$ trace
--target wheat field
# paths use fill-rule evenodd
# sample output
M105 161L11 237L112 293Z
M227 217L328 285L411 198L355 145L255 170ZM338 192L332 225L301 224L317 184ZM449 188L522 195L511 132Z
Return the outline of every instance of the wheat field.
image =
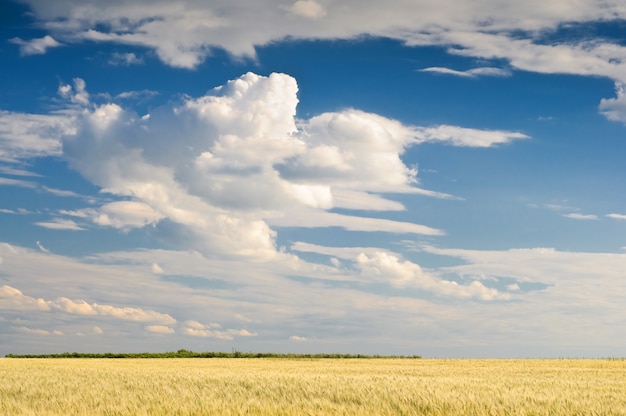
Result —
M461 360L417 359L97 359L5 359L0 359L0 415L28 415L568 415L626 415L626 360Z

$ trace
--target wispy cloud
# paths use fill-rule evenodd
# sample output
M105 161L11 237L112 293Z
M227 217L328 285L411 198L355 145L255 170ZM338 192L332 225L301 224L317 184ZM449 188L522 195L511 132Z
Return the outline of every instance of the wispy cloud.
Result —
M51 221L34 222L34 224L41 227L50 229L59 230L64 230L81 231L86 229L82 227L75 222L71 220L56 218Z
M50 251L41 244L40 241L36 241L36 244L37 246L40 250L41 251L45 253L50 253Z
M0 173L8 175L16 176L35 177L41 177L41 175L37 173L23 169L11 167L12 166L0 166Z
M51 331L40 329L36 329L30 328L23 326L16 328L17 331L28 334L35 335L45 336L54 335L60 336L64 335L62 331L56 330Z
M465 128L456 126L440 125L440 126L421 128L416 128L416 136L419 141L430 142L441 142L463 147L490 147L510 143L516 140L522 140L531 138L525 134L518 132L495 130L484 130Z
M626 220L626 214L622 214L613 213L605 215L609 218L621 220Z
M32 212L24 208L19 208L15 210L11 209L3 209L5 208L1 209L0 210L1 213L19 215L25 215L32 214Z
M423 225L390 220L381 218L371 218L308 210L298 211L302 216L296 216L273 218L268 219L268 223L279 226L303 227L312 228L337 227L352 231L367 231L372 232L376 231L403 234L417 234L438 236L445 233L441 230Z
M441 74L445 75L449 75L468 78L476 78L482 76L507 77L512 75L512 73L506 69L491 67L483 67L475 68L463 71L455 70L443 67L429 67L418 70L421 72L429 72Z
M26 188L35 188L37 184L31 181L30 181L19 179L8 178L4 177L0 177L0 186L14 186Z
M47 192L56 196L65 197L79 197L81 196L72 191L53 188L48 187L46 186L42 186L42 189L46 192Z
M563 218L564 217L577 220L594 220L598 219L598 216L593 214L587 214L573 213L569 213L567 214L563 214Z

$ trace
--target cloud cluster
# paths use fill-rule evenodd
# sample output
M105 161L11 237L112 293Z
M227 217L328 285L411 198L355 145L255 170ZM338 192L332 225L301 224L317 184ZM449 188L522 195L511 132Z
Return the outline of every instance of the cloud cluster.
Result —
M368 345L363 351L371 353L397 343L405 355L412 352L434 356L485 354L487 344L492 354L527 356L560 356L574 349L582 355L617 354L625 347L620 331L626 318L623 307L626 254L564 252L553 249L473 250L420 247L429 253L454 259L452 266L427 269L381 248L315 246L298 243L294 250L333 257L332 267L302 262L290 269L281 264L245 262L223 258L210 258L191 251L143 250L103 253L80 260L0 243L1 269L9 286L2 288L2 302L21 299L14 308L4 309L0 322L9 343L24 342L24 332L18 332L20 327L46 331L31 349L41 352L42 341L59 349L68 347L52 335L55 330L68 334L98 334L94 324L104 330L108 337L99 337L93 350L106 351L124 345L145 345L140 348L171 348L171 344L157 344L157 337L177 333L193 348L231 348L233 338L241 349L284 351L296 342L314 342L317 349L332 351ZM80 301L96 291L105 300L100 304L119 305L122 297L127 305L160 305L158 309L171 311L178 321L176 326L162 322L123 320L110 315L83 315L63 310L91 310ZM60 293L67 295L56 297L58 308L45 311L52 300L33 293ZM19 294L15 287L31 287L29 295ZM162 274L155 275L151 267L157 260ZM154 310L154 306L133 306L144 311ZM492 300L502 300L508 295L514 301L487 301L496 292ZM458 285L451 284L453 274Z
M60 312L72 315L83 316L100 316L111 317L122 320L137 322L152 322L167 325L175 324L176 320L169 315L149 310L144 310L140 308L126 307L118 307L110 305L103 305L95 303L89 303L83 300L74 300L62 297L52 300L46 300L42 298L35 298L25 295L19 290L13 287L6 285L0 286L0 309L12 311L27 311Z
M51 331L40 329L36 329L30 328L23 326L17 328L17 331L23 333L42 336L55 335L59 336L64 335L62 331L57 330Z
M476 298L487 301L494 300L506 300L511 298L510 294L502 293L495 289L487 287L477 280L472 281L469 285L461 285L457 282L438 278L426 272L418 265L409 261L402 261L396 256L388 253L377 251L370 255L361 252L356 259L362 274L368 277L390 281L392 285L400 288L413 287L432 292L441 296L447 296L463 298Z
M448 0L390 1L382 15L378 2L352 0L341 2L302 0L284 3L262 0L253 2L220 0L209 3L199 0L158 1L144 0L131 3L120 1L101 2L93 0L77 3L72 0L55 1L53 7L46 0L25 0L32 10L40 26L49 31L50 35L32 40L12 39L20 47L23 54L40 54L61 44L56 38L67 44L89 41L141 46L153 49L163 62L176 67L191 68L197 67L214 48L221 48L237 56L255 57L256 47L286 39L322 39L353 38L363 34L394 38L411 45L434 45L447 48L450 53L490 60L505 60L510 68L543 73L560 73L608 77L620 83L626 83L626 48L616 41L592 35L554 40L549 37L570 26L588 23L619 21L626 18L626 6L618 2L588 0L528 1L523 3L500 0L488 0L480 3ZM481 67L466 71L431 66L423 70L466 77L489 76L507 76L509 71L491 67ZM623 121L624 113L619 96L601 103L602 111L609 119ZM111 61L120 64L138 63L137 57L116 55Z
M384 283L400 289L417 289L432 293L438 296L465 299L472 298L487 301L512 299L510 293L485 286L481 281L475 279L465 285L454 281L441 278L436 271L427 271L415 263L401 258L398 254L375 248L353 247L348 248L332 247L327 247L299 242L293 245L292 249L296 251L314 253L330 256L335 259L340 259L344 261L343 268L350 264L362 283L366 284L379 283ZM341 267L342 263L336 260L337 265Z
M252 337L258 335L243 329L238 330L236 329L227 329L225 330L221 329L221 325L213 323L205 324L193 320L185 322L185 326L182 330L183 334L195 337L210 338L214 338L222 340L232 340L235 336L242 337Z
M334 2L309 0L281 3L265 0L254 2L220 0L209 3L198 0L124 2L114 1L103 3L93 0L77 3L71 0L56 1L53 7L45 0L26 0L43 26L63 41L74 42L88 40L146 46L154 49L163 61L174 66L194 67L215 47L223 48L236 55L254 55L255 46L286 38L349 38L364 34L391 37L415 43L456 45L471 53L482 53L474 48L494 49L498 43L508 46L527 33L528 48L524 48L527 57L532 56L533 35L558 28L561 24L571 22L590 22L625 18L626 6L613 2L562 0L548 3L537 1L525 2L521 4L498 0L490 0L478 4L470 2L423 0L413 2L391 1L381 17L380 5L373 1L360 1ZM613 44L600 44L599 54L610 54ZM563 45L561 50L576 51L576 46ZM556 62L564 58L557 56L552 60ZM509 54L514 54L514 48L510 48ZM484 42L491 36L493 41Z

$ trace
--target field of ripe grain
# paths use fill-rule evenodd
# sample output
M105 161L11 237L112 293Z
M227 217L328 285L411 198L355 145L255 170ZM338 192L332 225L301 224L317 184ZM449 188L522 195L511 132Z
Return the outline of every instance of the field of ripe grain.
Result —
M247 359L0 359L0 415L300 415L622 415L626 415L626 360L459 360L411 359Z

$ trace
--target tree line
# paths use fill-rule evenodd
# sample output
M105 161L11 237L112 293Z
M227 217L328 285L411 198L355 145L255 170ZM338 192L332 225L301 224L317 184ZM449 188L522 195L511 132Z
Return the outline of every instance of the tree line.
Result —
M151 352L133 353L114 353L110 352L102 353L89 353L67 352L56 354L6 354L5 358L271 358L294 359L340 359L407 358L417 359L422 357L417 355L406 356L402 355L375 355L353 354L331 353L297 354L295 353L260 353L235 351L231 352L196 352L183 349L173 352L167 352L155 353Z

